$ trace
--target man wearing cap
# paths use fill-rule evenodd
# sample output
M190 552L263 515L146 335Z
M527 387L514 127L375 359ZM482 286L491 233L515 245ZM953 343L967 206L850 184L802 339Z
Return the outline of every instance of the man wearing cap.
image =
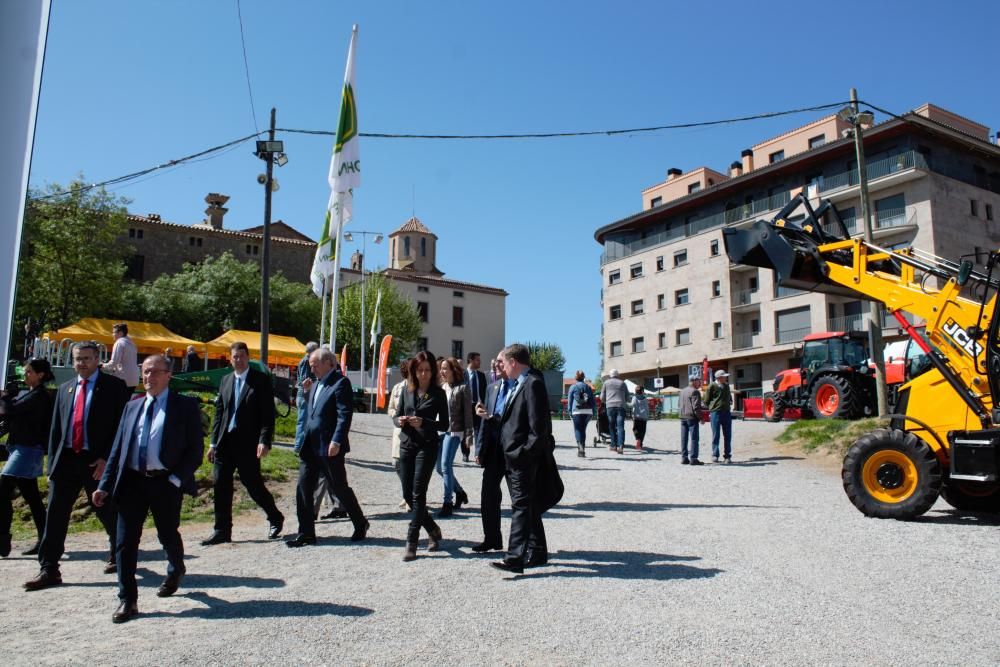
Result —
M728 379L729 375L725 370L721 369L715 372L715 381L710 384L705 394L705 403L710 412L710 417L712 432L712 446L713 462L719 462L719 449L720 429L724 438L724 459L725 463L731 463L731 437L732 433L731 424L732 419L731 415L732 395Z
M679 397L679 415L681 422L681 464L704 465L698 458L700 436L699 432L701 411L704 407L701 395L701 377L693 374L689 379L689 385L682 390ZM689 436L691 445L689 450L688 444Z

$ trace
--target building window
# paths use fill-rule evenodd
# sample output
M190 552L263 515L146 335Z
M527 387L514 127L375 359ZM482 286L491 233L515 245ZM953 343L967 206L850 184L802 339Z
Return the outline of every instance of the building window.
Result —
M650 203L650 208L654 208L662 205L663 199L662 201L662 196L651 198Z
M686 328L682 329L676 330L675 334L676 338L676 345L680 346L683 345L687 345L691 344L690 329Z
M713 322L713 339L719 339L723 337L723 333L722 322Z
M687 305L689 302L689 290L686 288L675 291L675 305L678 306Z
M404 237L404 251L403 255L406 257L410 257L410 237Z
M749 290L752 292L758 292L758 280L757 276L753 276L748 279Z
M985 209L986 221L993 221L993 209L992 204L986 204Z
M259 246L255 245L248 244L245 246L246 254L255 256L259 254Z
M613 357L622 356L622 345L621 341L613 341L610 344L609 356Z
M905 197L903 193L898 194L887 197L875 201L875 213L876 227L891 227L901 225L905 223ZM973 211L973 215L977 215L978 209L977 206Z
M428 339L425 337L418 337L416 345L417 347L417 351L428 351Z
M420 240L420 253L421 257L425 257L426 255L426 237L422 237Z
M970 214L973 216L978 217L978 201L974 199L970 199Z
M464 355L463 354L463 341L459 340L452 340L451 356L457 359L462 359Z
M821 134L810 138L809 137L808 144L809 149L817 148L825 144L825 134Z
M676 251L673 256L673 266L677 267L688 263L688 258L686 249L682 250Z
M710 242L710 256L714 257L719 255L720 253L719 240L715 239Z
M631 303L631 315L642 315L644 312L644 301L641 299L637 300L633 300Z
M666 306L665 298L665 294L657 294L657 310L663 310Z
M658 348L665 348L667 345L666 340L666 336L665 332L659 332L658 335Z
M453 297L458 298L464 298L464 292L462 291L453 291Z
M632 353L640 353L645 351L644 342L644 337L636 337L632 339Z
M464 315L464 308L459 306L453 306L453 326L458 327L463 327Z
M635 279L643 276L643 270L642 263L633 264L630 268L630 278Z
M129 228L129 238L143 239L143 232L144 230L136 228Z
M757 317L753 319L751 319L750 323L751 335L758 335L760 332L760 321Z
M203 239L199 237L189 237L189 245L196 247L202 247L203 243Z
M621 311L621 305L614 305L609 308L609 320L618 320L622 318Z
M713 298L721 296L721 281L716 280L712 282L712 296Z
M429 288L426 286L418 286L418 292L423 293L429 293Z
M657 257L656 258L656 271L659 272L664 270L664 260L663 256L659 256Z
M144 276L144 255L134 255L126 260L126 267L125 280L142 281Z
M421 321L425 323L429 322L429 312L428 303L424 302L418 301L417 306L418 313Z
M688 185L688 195L699 191L702 189L702 185L699 181Z
M773 164L781 161L785 159L785 155L784 150L779 150L769 155L769 163Z
M613 285L617 283L621 282L621 275L620 270L616 270L609 273L609 285Z

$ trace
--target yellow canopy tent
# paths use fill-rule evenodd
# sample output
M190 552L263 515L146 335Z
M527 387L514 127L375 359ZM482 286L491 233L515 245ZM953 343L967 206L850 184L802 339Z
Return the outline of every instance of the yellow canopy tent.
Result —
M229 357L231 344L238 342L244 342L248 347L251 358L260 358L260 332L230 330L206 344L210 358L225 359ZM305 353L305 345L296 338L275 334L269 334L268 341L268 365L296 366Z
M205 343L183 337L171 331L161 324L135 321L94 318L85 318L73 324L58 330L47 333L48 338L55 343L66 338L78 341L92 340L105 345L110 352L114 342L112 328L115 323L122 322L128 325L128 334L136 346L138 353L145 355L163 353L168 347L172 357L183 357L188 346L194 346L200 353L204 353Z

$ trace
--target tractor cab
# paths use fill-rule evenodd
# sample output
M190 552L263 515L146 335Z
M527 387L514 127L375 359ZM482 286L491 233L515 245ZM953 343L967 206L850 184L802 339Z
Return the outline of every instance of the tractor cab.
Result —
M803 340L803 347L800 367L803 374L804 384L817 373L835 368L841 371L859 370L867 365L868 354L867 347L867 335L863 332L822 332L808 335Z

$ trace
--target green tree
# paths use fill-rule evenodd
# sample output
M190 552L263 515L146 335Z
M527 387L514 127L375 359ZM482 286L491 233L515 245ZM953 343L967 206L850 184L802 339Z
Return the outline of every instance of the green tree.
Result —
M125 260L133 250L117 241L127 228L127 199L115 196L102 188L85 189L82 174L67 187L51 183L42 190L32 189L26 210L18 275L15 321L24 322L28 316L41 322L43 330L65 326L84 317L98 317L117 313L121 304L121 282L126 270Z
M418 312L412 300L400 294L393 284L382 273L374 273L367 276L365 290L365 337L370 346L366 349L366 369L370 369L376 360L371 350L369 337L378 293L382 292L380 310L382 335L393 335L389 356L389 364L394 366L414 352L417 339L423 329ZM337 337L337 354L344 344L348 345L348 367L358 367L360 360L361 328L361 286L359 282L342 289L338 300Z
M559 346L553 343L527 342L525 345L529 350L532 367L538 370L543 371L551 370L563 372L565 364L565 358Z

